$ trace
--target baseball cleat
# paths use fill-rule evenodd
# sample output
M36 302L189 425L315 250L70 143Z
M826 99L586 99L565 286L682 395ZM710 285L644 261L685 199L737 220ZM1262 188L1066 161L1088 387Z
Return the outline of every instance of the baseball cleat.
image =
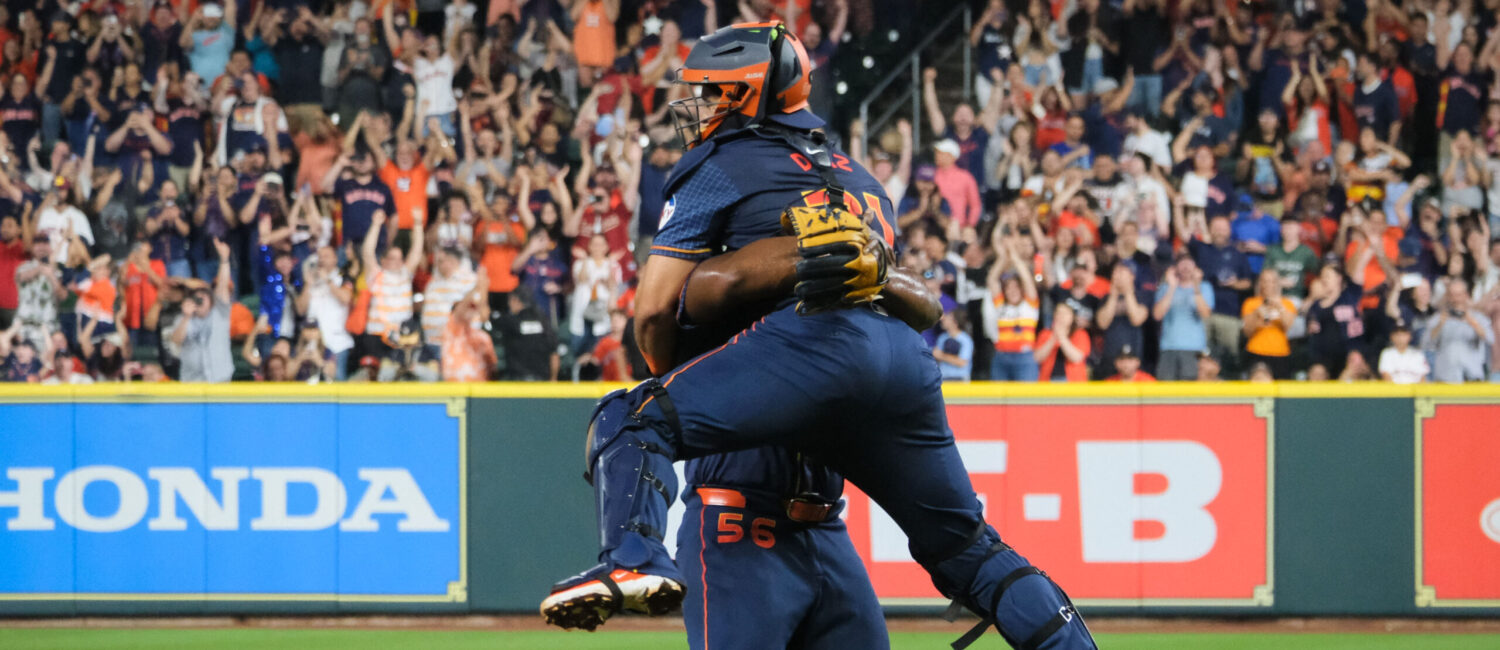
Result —
M617 569L592 578L585 574L559 584L541 604L540 611L547 623L566 629L594 630L611 616L621 611L632 611L654 616L666 614L678 608L684 598L685 590L682 584L670 578L622 569Z

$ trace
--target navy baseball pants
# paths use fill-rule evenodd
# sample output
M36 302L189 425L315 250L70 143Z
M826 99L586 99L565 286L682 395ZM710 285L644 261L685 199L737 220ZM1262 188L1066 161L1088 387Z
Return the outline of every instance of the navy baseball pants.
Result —
M789 520L774 497L740 489L700 488L684 493L686 511L678 533L677 562L688 591L682 607L691 650L851 650L883 650L889 646L883 615L866 572L836 512L821 524Z

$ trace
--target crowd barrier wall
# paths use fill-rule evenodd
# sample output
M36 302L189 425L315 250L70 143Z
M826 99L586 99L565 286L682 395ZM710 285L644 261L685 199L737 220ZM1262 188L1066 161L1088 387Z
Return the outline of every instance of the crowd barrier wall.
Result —
M0 616L531 613L552 582L594 563L593 495L581 479L584 427L594 402L611 384L480 384L476 385L128 385L61 387L0 386ZM1500 616L1500 387L1315 384L1165 384L948 385L949 422L990 520L1008 541L1059 580L1085 612L1112 614L1288 616ZM943 605L889 517L851 485L845 519L882 600L892 611L935 612Z

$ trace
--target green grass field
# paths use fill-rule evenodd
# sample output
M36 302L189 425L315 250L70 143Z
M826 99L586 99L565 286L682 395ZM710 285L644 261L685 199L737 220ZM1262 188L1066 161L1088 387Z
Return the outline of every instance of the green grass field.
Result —
M451 650L486 649L629 650L668 650L686 647L682 633L647 632L573 633L542 631L535 632L221 629L0 629L0 647L7 650L56 649L103 650L221 650L225 649L368 650L424 648ZM1187 649L1237 650L1475 650L1500 648L1500 635L1466 635L1246 634L1131 634L1100 634L1099 643L1106 650L1164 650ZM904 650L945 649L958 634L929 633L896 633L891 647ZM990 634L972 648L1006 648L999 636Z

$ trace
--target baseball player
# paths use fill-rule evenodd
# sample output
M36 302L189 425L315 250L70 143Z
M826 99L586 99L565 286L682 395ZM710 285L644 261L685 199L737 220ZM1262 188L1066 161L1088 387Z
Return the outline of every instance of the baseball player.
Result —
M683 610L690 648L720 650L782 648L856 648L876 650L890 647L883 616L872 586L840 517L843 480L837 473L803 455L782 447L767 447L688 460L684 519L678 532L677 565L687 581ZM744 249L707 260L696 268L683 294L683 315L693 324L735 322L742 306L787 294L796 282L795 265L800 258L794 237L763 239ZM941 303L917 274L893 269L882 295L890 310L918 332L931 327L942 312Z
M693 96L673 103L674 118L690 149L674 169L663 192L670 197L637 293L637 341L658 379L604 397L589 424L587 479L594 485L601 543L600 565L558 584L541 605L548 621L563 627L593 627L621 609L659 614L680 605L686 582L661 543L666 513L677 487L671 461L778 444L820 459L870 495L907 534L913 558L928 571L937 590L980 616L982 623L954 645L966 646L992 623L1009 643L1020 648L1096 648L1091 635L1063 591L987 526L946 422L939 371L921 337L875 302L886 282L885 256L870 252L867 222L889 243L891 204L872 175L827 144L816 131L823 123L806 110L810 67L801 42L775 22L732 25L702 39L691 50L677 81L692 86ZM772 311L719 346L673 369L677 346L695 331L680 328L681 295L699 263L724 250L736 250L783 232L783 221L798 237L797 284Z

